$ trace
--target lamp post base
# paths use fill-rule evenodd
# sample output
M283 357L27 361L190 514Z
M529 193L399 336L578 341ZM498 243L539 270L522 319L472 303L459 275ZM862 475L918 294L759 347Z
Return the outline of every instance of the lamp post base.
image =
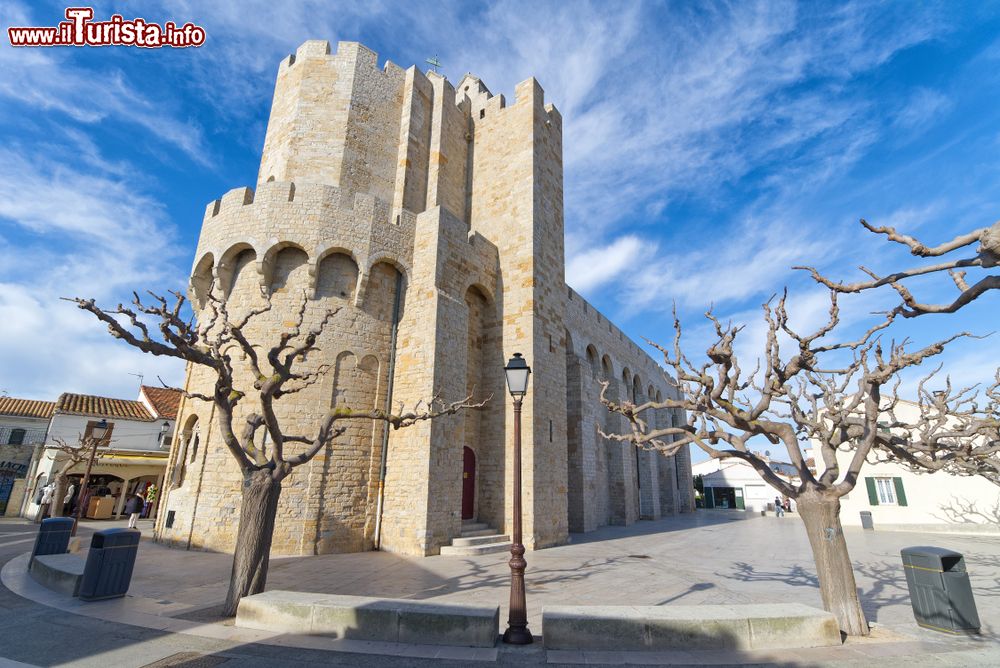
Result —
M516 645L525 645L533 643L533 637L529 630L525 627L509 627L504 633L502 638L504 643Z

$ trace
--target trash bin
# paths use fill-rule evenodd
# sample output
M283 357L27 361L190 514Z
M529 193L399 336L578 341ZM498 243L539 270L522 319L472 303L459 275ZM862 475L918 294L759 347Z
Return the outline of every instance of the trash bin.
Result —
M920 626L950 633L979 633L981 627L969 578L962 554L943 548L928 546L917 546L901 549L901 555L915 619Z
M67 553L74 522L73 518L61 517L42 519L31 555L31 559L37 556Z
M860 511L860 516L862 528L866 530L873 530L874 528L872 514L870 511Z
M136 529L117 528L99 531L94 534L79 587L78 597L83 600L96 600L123 597L128 591L136 557L141 533Z

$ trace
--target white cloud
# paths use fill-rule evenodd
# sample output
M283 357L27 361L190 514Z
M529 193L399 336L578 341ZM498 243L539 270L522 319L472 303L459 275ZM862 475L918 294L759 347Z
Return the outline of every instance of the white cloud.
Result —
M627 270L640 266L644 266L656 249L656 244L633 235L625 235L604 247L591 249L576 253L566 265L566 282L580 292L587 292L616 279Z
M932 124L936 120L950 111L953 105L952 101L943 93L926 88L918 88L911 96L905 105L899 111L893 121L894 126L902 130L909 131L921 130Z
M162 206L127 182L96 170L86 173L46 160L30 161L12 150L0 151L0 218L10 225L10 233L0 238L0 252L6 260L0 268L0 356L4 361L0 388L18 396L51 400L64 391L87 392L128 398L135 394L136 382L128 373L141 373L153 384L159 374L169 383L180 383L184 367L175 361L147 356L110 337L100 322L59 297L92 297L108 305L127 300L131 290L177 288L177 277L184 275L176 263L179 253L173 241L174 229L166 222Z
M179 109L171 108L171 95L161 94L154 99L142 94L136 86L129 82L121 71L111 66L100 68L85 68L74 64L72 49L57 52L35 48L13 48L5 38L0 43L0 69L5 73L0 79L0 96L38 110L54 110L79 123L91 124L110 118L120 122L138 125L165 143L175 146L196 162L207 166L209 161L201 127L196 123L178 118ZM0 12L0 24L7 26L53 25L60 17L35 19L24 6L15 2L7 4Z

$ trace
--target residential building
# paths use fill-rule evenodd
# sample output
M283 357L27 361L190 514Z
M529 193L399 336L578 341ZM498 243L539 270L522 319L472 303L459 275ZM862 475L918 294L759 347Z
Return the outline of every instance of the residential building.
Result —
M92 467L90 487L96 497L109 499L101 505L99 518L121 515L126 497L133 493L145 494L152 484L162 490L164 473L181 396L180 389L141 386L138 399L130 400L69 393L62 394L55 403L46 440L35 461L28 496L24 505L24 514L32 518L38 512L39 492L70 459L57 446L79 447L93 442L92 437L95 428L106 425L107 431L96 451L97 455ZM79 499L80 487L88 462L86 456L67 471L75 496L66 511Z
M0 516L17 514L23 499L33 457L45 442L50 420L55 406L54 402L23 399L0 395Z
M1000 487L979 476L957 476L942 472L918 473L901 464L887 461L885 456L875 452L863 467L856 487L851 493L841 498L841 522L846 526L862 525L862 513L870 513L875 530L940 531L978 533L983 532L1000 532ZM896 417L903 422L917 421L920 407L911 401L897 400ZM842 470L846 469L853 455L853 451L837 451L838 463ZM816 460L822 474L822 458Z
M779 495L774 488L766 483L756 469L744 460L735 458L712 459L694 464L692 468L693 475L701 476L704 490L703 495L704 507L752 511L766 511ZM789 480L797 479L797 471L792 464L770 459L769 455L756 453L776 473Z

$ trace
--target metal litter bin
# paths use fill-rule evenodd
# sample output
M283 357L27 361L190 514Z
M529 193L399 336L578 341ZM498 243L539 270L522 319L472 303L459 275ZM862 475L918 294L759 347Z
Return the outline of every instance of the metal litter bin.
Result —
M872 513L869 511L860 511L860 516L862 528L866 530L873 530L874 528Z
M928 546L917 546L901 549L901 555L915 619L920 626L949 633L979 633L981 627L969 578L962 554L943 548Z
M74 522L73 518L61 517L42 519L31 555L31 557L56 554L64 554L68 552L68 547Z
M96 600L123 597L128 591L139 544L140 532L134 529L117 528L98 531L93 537L79 588L79 598L83 600Z

